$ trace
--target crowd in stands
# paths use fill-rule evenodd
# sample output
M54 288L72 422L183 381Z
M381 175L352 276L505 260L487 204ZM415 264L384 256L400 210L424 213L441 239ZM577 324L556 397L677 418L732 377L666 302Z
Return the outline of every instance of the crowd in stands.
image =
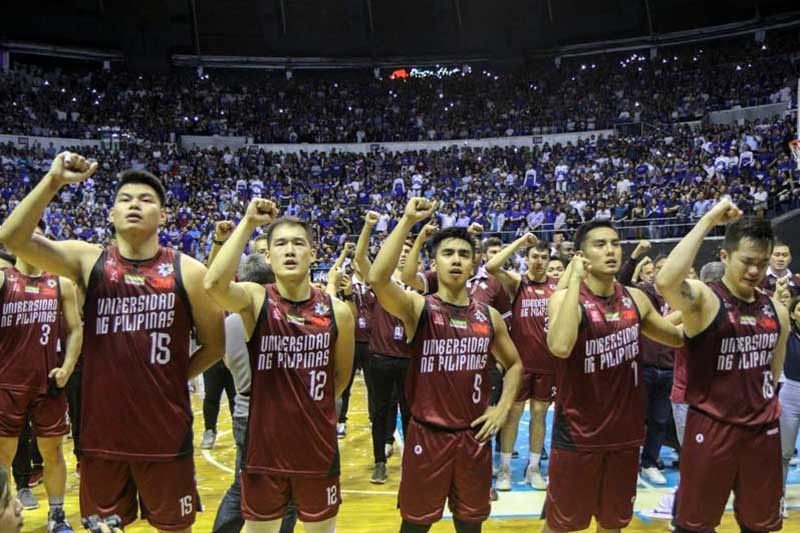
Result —
M800 175L786 149L786 141L793 137L793 118L777 118L732 126L707 126L696 131L684 126L646 138L598 137L572 144L515 148L475 148L455 147L431 152L319 153L284 154L249 148L233 151L227 149L187 150L164 144L148 143L117 151L84 148L77 151L100 162L100 170L85 185L64 188L45 216L54 238L106 242L110 237L106 217L117 172L127 168L147 169L161 178L168 189L168 218L161 240L203 260L209 251L216 220L240 220L251 197L260 196L279 200L283 213L311 220L320 238L318 269L328 269L342 244L360 230L362 213L371 208L383 214L376 230L379 239L401 213L407 197L417 195L437 199L441 204L437 216L440 227L481 224L487 234L500 234L507 242L529 230L550 241L556 232L568 238L583 221L604 217L616 221L627 239L679 237L723 195L729 195L744 211L773 215L800 207ZM54 147L17 148L0 144L0 220L4 219L47 170L56 151Z
M710 111L791 100L800 70L800 44L794 30L783 34L770 32L762 44L750 35L707 43L662 48L654 58L644 51L565 59L557 69L552 59L537 61L516 70L499 73L476 66L465 76L390 79L386 70L378 81L370 73L296 74L288 81L283 72L205 70L179 69L170 74L137 74L114 68L106 72L97 67L53 69L15 63L9 71L0 73L0 101L4 101L4 112L0 117L0 133L87 138L97 138L99 128L117 128L140 139L166 142L171 134L232 135L251 137L258 143L402 141L468 139L610 128L619 123L642 121L660 125L700 119Z

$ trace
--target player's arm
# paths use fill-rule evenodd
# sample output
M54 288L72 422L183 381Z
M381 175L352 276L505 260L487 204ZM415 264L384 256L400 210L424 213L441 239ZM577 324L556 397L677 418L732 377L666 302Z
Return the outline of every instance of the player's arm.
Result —
M335 397L339 398L349 383L352 371L355 346L355 324L353 315L350 307L340 300L332 297L333 305L333 310L337 326L337 338L335 347L334 370L334 379Z
M82 346L83 338L83 331L78 304L77 291L74 283L68 279L61 277L59 281L62 310L65 321L66 334L64 351L65 357L61 367L52 369L48 376L55 380L58 387L63 388L74 370L78 360Z
M221 359L225 350L225 337L224 314L221 308L217 305L204 288L203 283L207 270L199 261L181 253L181 270L183 281L191 308L195 327L197 343L200 347L190 358L188 379L192 379Z
M688 335L693 336L702 331L712 321L718 310L719 303L708 286L700 281L687 279L690 270L704 239L715 226L725 224L739 218L743 213L726 198L716 205L702 217L694 227L678 244L671 252L655 280L657 289L664 297L671 308L681 311L685 330Z
M342 267L346 258L352 251L354 247L353 243L347 242L344 246L331 268L328 272L326 288L326 293L334 297L337 295L342 278Z
M489 406L483 414L471 423L472 427L482 426L476 436L478 440L483 441L487 440L496 434L504 425L509 410L513 404L516 397L521 379L522 371L521 363L517 349L510 337L505 321L496 309L489 307L490 315L494 332L494 336L490 350L496 361L505 368L505 372L501 396L496 406Z
M629 286L635 283L633 278L634 278L639 261L639 258L650 250L652 245L648 240L640 240L628 259L624 261L617 276L619 282L624 285Z
M254 323L258 311L253 299L255 295L247 287L255 284L236 283L234 278L241 256L250 237L257 227L269 223L277 217L277 208L273 202L255 197L248 206L246 213L229 238L222 247L204 277L203 286L213 300L226 311L241 313L246 327L249 321Z
M561 358L569 358L578 336L582 315L579 301L580 287L590 267L589 261L581 256L576 255L570 263L570 275L566 289L556 291L551 297L548 303L548 315L549 325L547 333L547 342L549 351L555 356Z
M516 293L522 279L521 275L512 271L507 271L502 268L520 247L524 247L528 248L536 244L538 240L532 233L527 233L499 251L491 260L486 263L486 269L490 274L494 275L503 286L507 293L513 297Z
M218 254L222 246L230 236L235 227L234 222L227 220L216 222L212 245L206 264L210 266L213 262Z
M0 243L4 243L8 250L24 260L42 270L68 278L78 283L84 284L83 273L89 270L101 253L100 247L80 241L65 241L57 242L34 235L34 231L47 206L62 186L84 181L94 174L97 168L97 163L89 163L85 158L64 151L54 159L47 174L12 212L0 228Z
M402 216L382 247L369 273L369 282L381 307L404 323L406 333L409 339L413 337L426 299L419 294L404 290L392 281L391 277L399 258L405 238L416 223L431 216L436 207L435 203L423 198L411 198L408 203Z
M772 298L780 325L780 335L773 353L773 357L771 363L771 368L773 376L773 382L777 384L781 376L783 370L788 339L791 332L791 322L788 309L782 305L774 298Z
M369 241L374 227L379 221L380 215L374 211L368 211L365 216L363 225L356 244L354 255L354 259L359 270L359 274L364 281L367 281L372 264L368 256Z
M683 336L682 329L678 327L669 319L663 316L657 311L648 297L640 289L632 288L627 288L634 300L639 312L642 323L642 332L645 336L654 341L664 345L677 348L683 346Z
M648 256L646 256L638 262L636 266L633 274L631 278L631 283L635 284L639 283L640 279L641 272L645 265L652 263L652 259Z
M407 256L401 275L401 279L402 283L422 293L427 290L427 284L422 276L419 272L419 259L424 245L439 228L433 223L427 223L421 230L414 241L412 246Z

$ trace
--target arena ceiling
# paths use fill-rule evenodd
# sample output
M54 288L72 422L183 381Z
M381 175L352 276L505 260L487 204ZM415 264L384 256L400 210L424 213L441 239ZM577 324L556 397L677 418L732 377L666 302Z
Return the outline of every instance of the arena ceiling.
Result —
M560 46L599 40L641 37L709 26L764 19L776 16L797 16L800 4L793 0L281 0L28 0L5 7L0 22L0 40L97 47L122 52L129 61L140 64L168 64L171 55L200 53L205 55L354 57L427 56L482 56L496 58L519 57Z

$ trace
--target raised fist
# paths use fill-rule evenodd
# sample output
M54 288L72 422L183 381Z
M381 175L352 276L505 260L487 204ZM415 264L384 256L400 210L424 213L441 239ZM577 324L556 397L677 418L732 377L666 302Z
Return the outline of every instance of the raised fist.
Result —
M226 241L230 237L232 233L235 228L235 225L232 221L226 220L216 222L215 227L215 231L214 240L221 241Z
M379 222L380 216L378 212L370 210L366 214L364 218L365 218L365 222L369 225L373 226L378 224L377 223Z
M355 244L351 242L345 242L344 244L343 251L345 256L350 256L355 248Z
M470 225L467 229L467 230L470 234L478 236L482 234L484 230L483 226L476 222L474 222L470 224Z
M427 198L415 197L409 200L404 211L404 215L416 223L431 217L437 206L437 202L428 200Z
M652 247L651 243L647 240L640 240L637 244L636 248L632 254L632 257L635 259L643 254L648 252Z
M94 174L98 167L98 162L91 163L83 157L77 154L69 152L62 152L56 156L51 164L48 174L60 187L67 184L79 183L87 179Z
M532 233L529 232L524 235L523 247L529 248L533 246L538 242L538 238Z
M439 229L437 225L433 223L428 223L421 229L420 234L421 238L426 241L432 237L435 232Z
M250 201L245 214L245 218L255 223L259 226L270 224L275 219L278 217L278 209L276 205L273 201L259 198L255 198Z
M571 261L569 266L571 269L571 273L572 279L581 281L585 280L588 274L591 270L591 265L590 261L581 255L576 254Z
M715 226L724 225L739 219L743 213L736 205L732 203L731 199L726 195L707 213L703 216Z

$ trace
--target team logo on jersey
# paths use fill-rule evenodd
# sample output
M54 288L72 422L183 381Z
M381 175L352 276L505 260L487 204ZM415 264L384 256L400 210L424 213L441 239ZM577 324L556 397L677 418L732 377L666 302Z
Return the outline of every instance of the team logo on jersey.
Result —
M451 326L452 327L458 329L467 329L467 321L462 319L450 318L449 322Z
M444 319L441 313L433 313L433 321L435 325L444 326L445 324Z
M414 446L414 451L415 455L421 455L423 450L421 445L418 444Z
M739 318L739 323L742 325L750 326L754 326L758 323L755 316L747 315L741 315Z
M620 316L619 312L615 311L611 312L605 312L604 315L606 321L615 322L615 321L619 321L620 317Z
M481 289L485 290L489 287L488 286L485 282L481 282L480 281L479 286Z
M289 314L291 313L286 313L286 318L289 323L291 323L299 325L305 325L305 318L301 316L295 315Z
M32 294L39 294L40 291L38 286L32 286L26 285L24 291L25 293Z
M171 275L174 271L174 265L170 263L162 263L157 266L157 271L160 276L165 277Z
M129 285L133 285L142 286L146 284L146 280L145 276L136 274L131 274L129 273L124 275L124 279L125 283Z
M540 295L544 295L545 293L545 291L541 289L536 289L534 290L535 294Z
M488 319L486 315L479 310L477 310L474 315L475 319L480 322L485 323Z
M53 279L50 279L46 281L47 285L47 286L51 288L55 288L57 284L57 280Z
M762 314L770 318L772 318L775 316L773 311L770 305L766 304L762 307Z
M318 303L314 305L314 313L318 316L323 316L327 315L330 309L328 306L321 302Z
M622 299L622 303L625 308L631 308L633 304L631 298L627 297L623 297Z

